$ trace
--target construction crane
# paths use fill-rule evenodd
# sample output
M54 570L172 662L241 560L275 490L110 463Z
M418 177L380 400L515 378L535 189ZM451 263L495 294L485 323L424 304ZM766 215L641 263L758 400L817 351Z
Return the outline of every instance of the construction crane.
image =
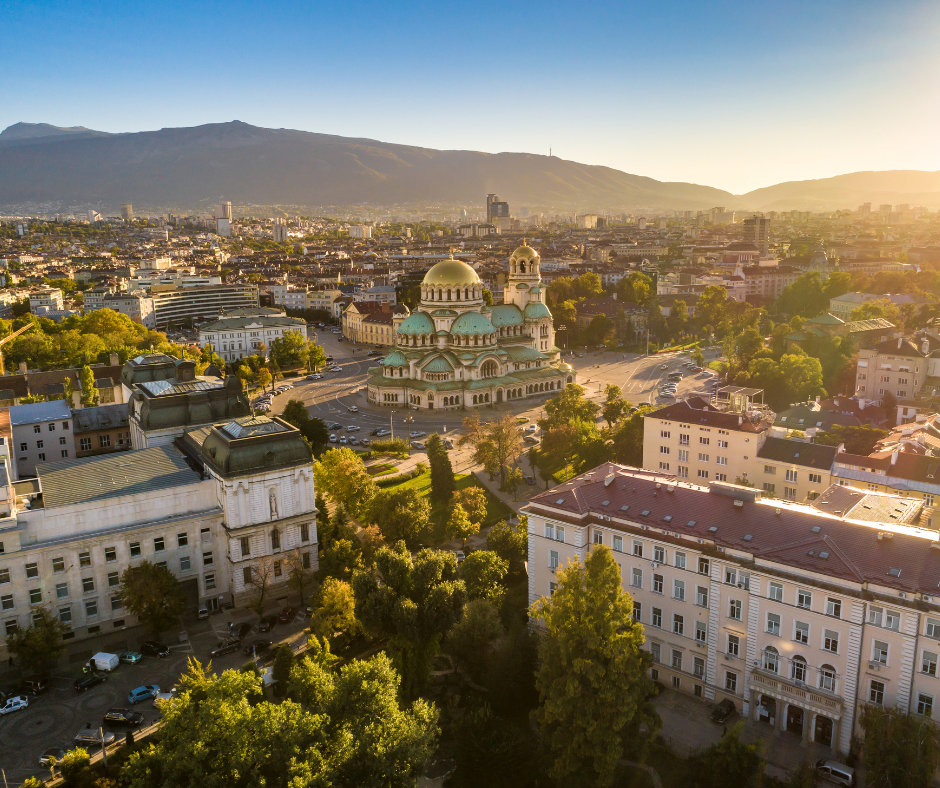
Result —
M2 346L35 326L31 321L16 331L4 338L0 340L0 375L6 375L3 358Z

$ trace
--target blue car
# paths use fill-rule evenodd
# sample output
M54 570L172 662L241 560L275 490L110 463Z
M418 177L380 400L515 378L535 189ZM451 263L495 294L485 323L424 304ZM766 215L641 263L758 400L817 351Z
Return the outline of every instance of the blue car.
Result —
M160 693L160 687L155 685L146 685L133 689L128 696L128 703L133 704L154 698Z

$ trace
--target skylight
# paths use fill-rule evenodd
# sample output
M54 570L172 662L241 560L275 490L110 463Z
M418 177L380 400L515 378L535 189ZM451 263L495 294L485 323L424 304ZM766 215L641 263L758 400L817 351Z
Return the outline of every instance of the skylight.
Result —
M628 511L630 507L629 505L624 505L620 507L620 510L624 512Z
M693 527L696 525L696 521L695 520L691 520L687 523L687 527Z
M609 505L611 501L607 500L603 500L601 505L605 507Z
M748 542L752 540L754 535L750 534L746 534L743 538L744 541Z
M663 518L665 522L671 522L673 518L673 516L671 515L667 515Z
M711 532L717 532L718 528L717 526L712 526L707 529Z
M641 513L642 516L647 516L650 514L650 510L646 509L644 509Z
M556 505L559 504L563 504L565 501L564 497L556 500Z
M821 531L821 527L817 525L811 528L812 533L818 533Z
M823 551L819 553L819 558L824 559L828 559L829 555L829 551Z
M893 576L891 577L899 578L901 574L901 568L890 567L888 571L888 575Z

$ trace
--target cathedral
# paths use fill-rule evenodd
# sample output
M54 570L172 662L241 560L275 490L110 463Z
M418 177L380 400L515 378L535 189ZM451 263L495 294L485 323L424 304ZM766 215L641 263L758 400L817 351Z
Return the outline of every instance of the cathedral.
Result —
M430 269L422 281L420 306L412 313L394 317L395 349L369 371L368 397L371 404L393 407L450 410L479 407L556 391L577 379L572 367L561 361L559 349L555 346L552 316L545 303L546 289L542 287L539 254L526 244L511 253L509 274L501 305L488 306L483 299L483 285L477 273L467 264L453 258L439 262Z

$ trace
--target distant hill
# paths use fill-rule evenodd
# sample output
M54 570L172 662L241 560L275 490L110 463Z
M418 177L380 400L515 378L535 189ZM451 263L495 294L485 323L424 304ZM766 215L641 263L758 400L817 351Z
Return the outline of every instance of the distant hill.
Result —
M864 172L820 180L782 183L737 196L708 186L678 182L664 182L607 168L536 154L446 151L286 129L270 129L234 122L133 133L110 134L81 127L59 127L43 123L17 123L0 133L0 207L29 203L90 204L109 210L129 201L140 209L166 207L186 209L206 208L223 198L237 204L319 206L362 204L381 205L441 203L467 205L483 203L486 193L495 192L515 209L523 206L570 211L693 210L722 206L739 211L854 208L863 202L940 206L940 173L912 171Z
M940 172L908 170L858 172L824 179L786 182L752 191L737 198L743 204L761 210L820 210L840 208L855 208L870 201L875 209L880 204L909 204L913 206L922 205L934 208L940 206Z
M723 190L687 183L666 183L605 167L586 165L553 157L521 153L490 154L470 151L444 151L285 129L265 129L237 122L124 134L88 132L25 137L25 130L0 134L0 206L28 202L98 202L112 207L128 201L137 206L183 206L195 208L224 198L240 204L324 205L426 203L481 204L490 191L516 206L527 205L576 210L622 210L634 207L696 209L729 204L733 196Z

